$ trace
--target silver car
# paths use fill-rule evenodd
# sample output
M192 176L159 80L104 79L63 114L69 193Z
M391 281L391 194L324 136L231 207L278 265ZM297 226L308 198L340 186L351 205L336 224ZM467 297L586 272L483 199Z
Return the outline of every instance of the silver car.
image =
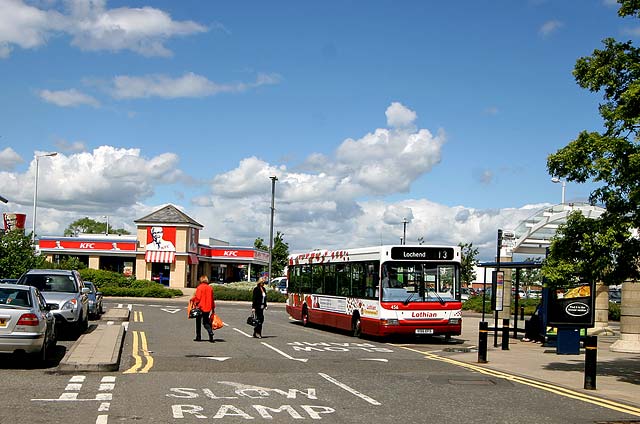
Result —
M32 269L23 274L19 279L17 284L34 286L40 290L56 319L57 323L70 326L79 334L83 333L88 327L89 318L88 303L89 288L84 287L83 281L78 272L73 270Z
M57 343L55 328L55 319L41 293L34 287L12 284L1 284L0 289L0 352L7 353L26 353L37 354L38 358L43 362L49 359L49 355Z

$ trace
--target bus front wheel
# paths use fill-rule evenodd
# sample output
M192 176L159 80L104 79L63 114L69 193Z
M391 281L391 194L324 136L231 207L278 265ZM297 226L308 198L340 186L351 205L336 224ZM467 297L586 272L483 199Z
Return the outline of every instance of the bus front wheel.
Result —
M353 317L352 324L352 334L354 337L358 337L358 338L362 336L361 323L360 317L356 315L356 316Z
M308 326L309 322L309 318L307 308L303 309L301 319L303 327L304 326Z

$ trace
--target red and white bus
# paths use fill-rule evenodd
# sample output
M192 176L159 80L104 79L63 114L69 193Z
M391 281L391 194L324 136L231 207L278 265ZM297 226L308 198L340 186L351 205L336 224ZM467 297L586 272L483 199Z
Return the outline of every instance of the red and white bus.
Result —
M356 337L362 334L385 336L394 334L441 335L448 337L461 334L462 322L460 292L460 273L461 251L460 246L430 246L387 245L344 250L318 251L290 255L288 261L288 296L286 308L290 316L306 325L312 323L348 330Z

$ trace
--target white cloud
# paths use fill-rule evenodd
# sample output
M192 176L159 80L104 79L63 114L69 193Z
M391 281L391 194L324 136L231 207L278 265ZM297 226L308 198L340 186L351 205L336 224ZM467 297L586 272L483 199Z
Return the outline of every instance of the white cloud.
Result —
M151 196L156 186L175 183L183 178L182 170L177 169L178 156L169 152L150 158L143 158L139 149L125 149L106 146L101 146L92 151L67 155L60 153L55 157L40 158L39 163L38 202L39 206L57 208L81 213L87 211L107 211L121 207L127 208ZM34 159L25 173L0 172L0 181L4 182L3 195L11 197L15 203L26 205L32 204L35 166Z
M17 152L10 147L0 150L0 170L12 170L19 164L24 162L24 161Z
M44 89L39 92L39 96L48 103L51 103L61 107L75 107L81 105L89 105L95 107L100 107L100 102L91 96L80 92L74 89L57 91L52 91Z
M557 20L551 20L546 22L540 27L539 32L543 37L545 37L549 36L554 33L562 27L565 25L561 22Z
M412 127L417 117L417 114L400 103L394 101L387 109L385 113L387 117L387 123L390 127L399 128L403 128Z
M28 4L21 0L1 0L0 5L0 57L8 57L14 44L26 49L35 48L46 44L49 38L61 34L66 34L72 36L72 44L83 50L93 51L104 50L116 51L129 50L145 56L170 56L171 52L163 43L170 38L206 32L206 27L192 21L175 21L164 11L150 7L134 8L125 7L110 9L106 9L106 0L65 0L66 14L50 9L39 8Z
M118 76L114 78L111 90L112 96L119 99L130 99L156 97L166 98L205 97L225 92L232 93L239 93L263 85L279 83L280 77L276 75L259 74L255 82L249 83L219 84L211 81L205 77L189 72L175 79L165 75L148 75L139 77L131 76Z
M86 146L84 142L80 141L70 142L66 140L59 140L54 143L58 150L64 152L81 152L86 150Z

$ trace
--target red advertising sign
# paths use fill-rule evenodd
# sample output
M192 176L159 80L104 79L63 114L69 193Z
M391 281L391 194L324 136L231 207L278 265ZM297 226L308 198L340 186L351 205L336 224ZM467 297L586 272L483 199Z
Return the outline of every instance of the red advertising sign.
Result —
M84 241L80 240L76 241L64 240L39 240L40 249L58 249L62 250L64 249L87 250L108 250L117 251L121 250L126 251L136 251L136 242L121 242L99 241Z
M201 256L216 257L227 258L231 259L236 258L254 258L254 251L252 250L228 249L212 248L201 248Z
M13 230L20 230L24 231L26 218L26 214L16 213L3 213L4 228L7 232Z
M176 227L151 226L153 227L147 227L147 238L146 251L176 251L175 245L176 239Z

